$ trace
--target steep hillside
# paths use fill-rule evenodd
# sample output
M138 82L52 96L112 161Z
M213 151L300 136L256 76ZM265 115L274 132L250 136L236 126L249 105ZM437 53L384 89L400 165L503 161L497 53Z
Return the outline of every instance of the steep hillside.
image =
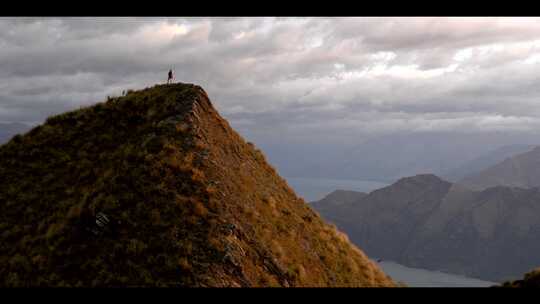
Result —
M368 255L395 261L408 266L465 275L490 281L502 281L516 278L528 270L540 266L540 215L540 188L524 189L498 186L479 191L473 191L458 184L451 184L431 177L422 179L425 184L414 187L410 183L418 177L413 177L374 192L354 203L335 205L331 208L316 208L326 218L345 231L354 242L366 251Z
M177 84L155 86L82 109L53 117L24 135L15 137L0 149L0 286L346 286L394 286L393 282L340 232L324 222L303 200L299 199L286 183L266 161L262 152L243 140L216 111L204 91L196 85Z
M537 147L530 151L510 157L499 163L475 174L473 174L458 181L461 184L475 190L482 190L490 187L499 186L505 186L527 188L536 187L540 187L540 147Z

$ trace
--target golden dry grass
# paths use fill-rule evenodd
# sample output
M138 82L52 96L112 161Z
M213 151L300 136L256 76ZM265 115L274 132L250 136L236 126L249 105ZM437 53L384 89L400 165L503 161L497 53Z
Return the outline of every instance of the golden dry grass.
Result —
M236 133L216 111L202 89L192 85L176 84L149 88L90 107L52 117L44 124L0 147L0 210L4 231L0 236L0 286L169 286L167 282L175 282L174 286L392 286L392 282L335 228L323 222L290 187L267 161L263 153ZM102 211L116 223L116 228L99 237L86 234L81 222L86 214L92 216ZM182 121L170 120L181 115ZM32 157L37 152L41 158Z

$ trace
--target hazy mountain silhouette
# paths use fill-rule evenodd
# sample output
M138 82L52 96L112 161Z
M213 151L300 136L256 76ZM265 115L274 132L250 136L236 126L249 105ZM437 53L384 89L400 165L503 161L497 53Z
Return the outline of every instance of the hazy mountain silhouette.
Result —
M459 183L476 190L480 190L496 186L506 186L528 188L540 186L540 147L536 147L530 151L507 158L503 161L477 173L468 176L458 181Z
M531 150L536 146L532 145L524 145L508 145L498 148L472 160L468 161L461 165L446 172L441 173L441 176L445 179L452 182L456 182L470 175L473 175L494 165L505 160L505 159Z
M391 260L407 266L460 274L492 281L501 281L519 277L523 273L540 265L540 216L540 188L527 189L498 186L479 191L473 191L458 184L452 184L432 175L420 175L402 179L392 185L372 192L350 203L334 204L327 196L325 206L320 202L312 204L324 217L333 222L347 233L352 241L363 248L369 256Z
M314 178L350 179L380 181L392 183L403 177L419 174L435 174L439 176L445 176L457 168L469 166L471 161L478 162L479 169L484 169L511 154L507 154L502 158L496 158L495 162L490 162L484 167L484 161L480 158L500 147L511 145L519 142L526 146L531 139L527 138L513 138L496 134L469 134L433 131L424 133L420 132L379 136L358 144L346 143L340 145L334 144L329 147L312 146L299 151L292 151L286 147L272 148L271 161L286 170L288 176ZM466 171L467 174L475 171Z
M311 206L319 211L328 209L329 213L336 207L338 207L343 204L353 203L363 198L368 195L367 193L354 191L342 190L336 190L326 196L322 199L318 201L311 204Z

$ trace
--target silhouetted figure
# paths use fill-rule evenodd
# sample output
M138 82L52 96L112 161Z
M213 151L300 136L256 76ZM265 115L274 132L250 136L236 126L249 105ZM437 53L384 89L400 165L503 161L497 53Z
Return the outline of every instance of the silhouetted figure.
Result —
M174 79L174 75L172 70L173 69L169 70L168 75L167 84L168 84L172 83Z

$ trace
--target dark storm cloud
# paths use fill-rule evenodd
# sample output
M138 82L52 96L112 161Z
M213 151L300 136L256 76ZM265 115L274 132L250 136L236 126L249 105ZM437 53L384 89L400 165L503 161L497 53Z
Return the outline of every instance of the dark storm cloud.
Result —
M178 80L200 84L207 90L218 109L242 132L260 138L280 135L318 139L323 135L359 138L363 136L400 131L469 131L480 132L498 130L529 132L539 127L540 67L540 23L534 18L205 18L0 18L0 121L21 121L40 122L49 115L103 100L108 95L120 94L123 89L146 87L164 81L164 73L171 67L175 69Z

